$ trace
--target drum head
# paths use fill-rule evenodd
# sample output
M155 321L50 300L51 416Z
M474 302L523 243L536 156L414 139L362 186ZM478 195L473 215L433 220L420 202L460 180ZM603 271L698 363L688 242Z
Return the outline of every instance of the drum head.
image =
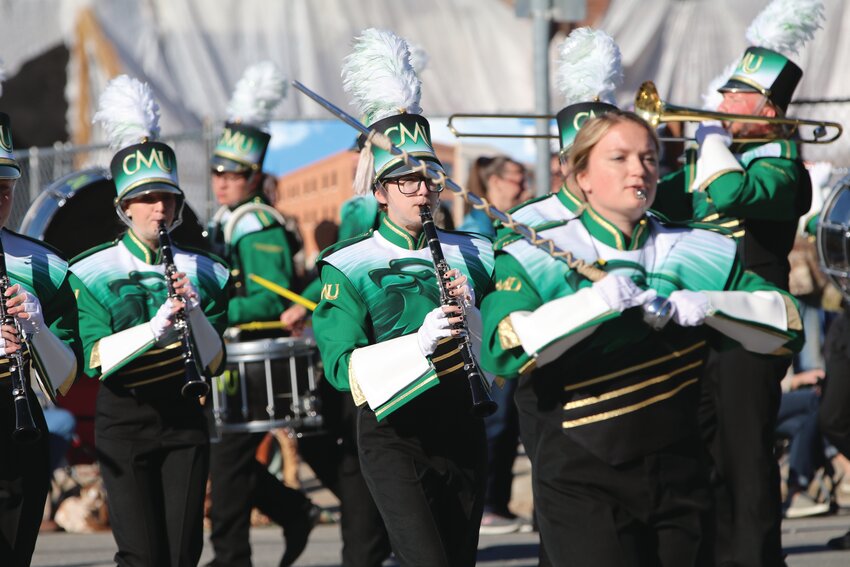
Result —
M95 168L69 174L50 184L31 204L21 224L20 233L45 241L64 253L69 259L97 245L113 241L127 229L119 218L114 208L115 188L105 169ZM177 244L207 249L203 227L187 202L183 210L183 222L171 234Z
M817 230L817 247L822 269L846 295L850 292L850 175L838 182L827 199L821 212Z

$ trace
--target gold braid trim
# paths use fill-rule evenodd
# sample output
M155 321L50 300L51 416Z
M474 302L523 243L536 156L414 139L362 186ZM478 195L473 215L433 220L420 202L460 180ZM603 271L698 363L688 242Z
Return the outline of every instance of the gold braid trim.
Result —
M496 208L485 198L470 193L446 176L445 172L429 169L427 162L414 158L405 150L395 147L387 136L372 129L366 139L382 149L392 153L393 148L400 152L398 156L414 171L448 188L458 195L475 209L483 211L492 220L499 221L502 225L529 240L531 244L546 251L552 257L563 260L570 268L575 270L591 281L600 281L607 273L580 259L575 259L571 252L558 249L552 240L539 237L535 229L514 220L511 215Z
M521 346L521 342L513 327L509 316L507 316L498 323L497 330L501 348L507 350Z

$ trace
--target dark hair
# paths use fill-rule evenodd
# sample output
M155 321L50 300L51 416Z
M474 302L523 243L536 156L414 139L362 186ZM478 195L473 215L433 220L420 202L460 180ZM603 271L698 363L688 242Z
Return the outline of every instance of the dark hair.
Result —
M498 155L496 156L481 156L476 159L471 168L467 182L466 188L469 192L481 197L487 197L487 184L489 179L494 175L501 176L509 164L515 164L524 171L526 166L504 155ZM467 202L465 205L465 215L471 211L471 207Z

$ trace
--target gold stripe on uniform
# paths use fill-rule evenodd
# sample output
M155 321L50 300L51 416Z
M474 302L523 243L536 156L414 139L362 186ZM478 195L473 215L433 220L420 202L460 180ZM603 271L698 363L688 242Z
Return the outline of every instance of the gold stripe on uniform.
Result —
M182 352L175 357L164 361L143 366L138 368L123 369L118 373L121 375L126 376L130 374L134 374L155 368L157 368L171 364L180 360L184 357Z
M453 350L440 356L431 358L431 362L434 364L441 361L460 353L460 347L458 347Z
M461 362L456 365L447 369L437 372L437 376L440 377L444 376L463 368L464 364L465 363Z
M649 386L663 382L681 373L695 368L704 364L701 359L690 364L663 374L629 386L607 392L599 396L593 396L564 404L564 410L570 410L598 403L626 395Z
M670 398L677 394L686 387L697 382L699 378L694 378L681 384L672 390L658 395L633 405L597 414L574 420L566 421L562 422L562 428L567 429L609 419L633 412L653 404Z
M148 384L156 382L165 380L179 375L185 373L185 369L180 369L166 375L152 378L131 383L124 384L124 388L130 388Z
M591 385L622 376L631 372L647 368L687 354L705 345L707 341L701 341L679 351L636 365L594 378L577 383L564 386L564 391L571 391L586 386Z

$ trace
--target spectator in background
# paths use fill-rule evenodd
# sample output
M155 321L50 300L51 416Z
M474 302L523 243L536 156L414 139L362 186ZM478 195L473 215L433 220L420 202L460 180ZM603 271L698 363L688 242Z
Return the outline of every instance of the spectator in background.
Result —
M520 203L527 198L526 175L525 167L520 163L506 156L501 155L494 157L479 156L472 166L467 184L467 189L478 196L487 199L493 206L502 211L507 211ZM478 233L490 237L495 237L496 231L492 221L484 212L473 208L467 204L467 213L458 230Z

